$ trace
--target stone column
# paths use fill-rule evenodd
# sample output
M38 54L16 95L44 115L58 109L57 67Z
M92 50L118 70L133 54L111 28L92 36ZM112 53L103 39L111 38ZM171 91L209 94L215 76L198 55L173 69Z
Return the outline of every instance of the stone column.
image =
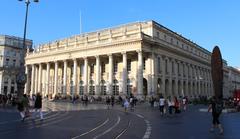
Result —
M161 58L162 62L161 61L162 65L161 68L162 66L162 83L161 92L165 98L166 96L167 98L167 95L165 91L166 91L165 88L165 78L166 80L165 76L166 78L166 73L165 68L166 70L165 65L166 67L165 63L165 59L163 55Z
M122 52L123 59L123 63L122 78L122 93L125 95L127 95L127 81L126 83L127 79L127 53L126 52Z
M40 62L39 66L38 77L38 92L41 93L42 93L42 65Z
M10 94L11 90L11 80L12 76L9 76L8 81L7 94Z
M100 57L98 56L94 57L96 58L96 82L95 86L96 90L96 95L100 95Z
M45 96L49 94L49 84L50 70L50 63L47 63L47 65L46 69L47 67L46 72L46 86L45 89L46 87Z
M186 73L185 71L186 75L185 73L186 77L186 84L185 95L189 97L189 93L190 95L189 90L189 84L188 86L189 82L189 77L188 79L189 75L189 71L188 73L189 68L189 64L188 63L184 66L186 66L185 70L186 68Z
M112 54L107 55L109 56L109 77L108 81L109 81L108 89L109 93L108 91L109 95L111 95L113 94L113 88L112 90L113 82L113 58Z
M172 88L172 64L171 59L168 59L168 63L169 75L169 92L170 94L168 95L174 96Z
M140 51L142 50L138 51L138 74L137 72L138 76L137 80L138 78L138 90L137 88L138 92L138 95L141 96L143 95L143 60L142 51Z
M88 94L88 60L86 56L84 59L84 94Z
M36 65L35 70L35 95L38 91L38 82L39 76L38 71L38 67Z
M64 60L64 65L63 78L63 94L66 95L67 93L67 60Z
M55 98L55 96L58 92L58 63L59 62L55 61L55 66L54 75L55 73L54 78L54 91L53 98Z
M75 59L73 59L73 94L76 94L77 80L76 81L77 77L77 60Z
M28 65L26 65L25 70L26 77L26 81L25 85L24 94L29 94L29 69ZM1 84L0 86L1 87ZM1 89L2 88L0 88L0 89Z
M151 65L152 70L151 71L152 75L151 76L152 80L152 84L151 88L152 88L151 90L154 94L153 95L157 94L156 93L156 86L157 82L156 81L156 76L155 78L157 70L156 68L157 66L155 55L152 51Z

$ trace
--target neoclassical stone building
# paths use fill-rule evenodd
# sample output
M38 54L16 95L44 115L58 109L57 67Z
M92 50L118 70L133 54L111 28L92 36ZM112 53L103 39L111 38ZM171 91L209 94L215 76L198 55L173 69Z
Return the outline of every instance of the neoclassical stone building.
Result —
M131 93L139 97L146 95L153 95L161 93L165 96L187 96L191 97L206 96L211 96L213 92L212 87L210 59L211 61L211 53L205 49L165 27L153 21L146 21L123 25L116 27L78 35L44 44L37 47L35 51L27 54L26 59L26 72L28 76L25 91L27 93L34 94L40 91L43 95L52 94L54 97L56 94L67 95L77 94L100 95L110 94L117 95L128 95Z

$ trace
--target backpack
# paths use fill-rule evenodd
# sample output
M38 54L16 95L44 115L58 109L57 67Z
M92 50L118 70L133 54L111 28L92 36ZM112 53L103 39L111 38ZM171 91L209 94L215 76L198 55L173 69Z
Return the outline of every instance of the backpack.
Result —
M217 113L221 113L223 109L223 104L221 102L217 102L215 105L216 114Z

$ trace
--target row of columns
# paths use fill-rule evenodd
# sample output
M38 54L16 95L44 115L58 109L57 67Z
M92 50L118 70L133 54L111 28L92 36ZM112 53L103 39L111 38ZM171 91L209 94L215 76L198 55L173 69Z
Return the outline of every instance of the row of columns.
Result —
M42 92L42 73L43 67L42 63L40 63L37 68L36 64L32 64L31 67L31 87L29 91L28 87L29 89L29 80L27 80L25 92L27 94L30 90L30 94L34 94L38 92ZM142 66L143 62L142 51L137 51L138 55L138 72L137 76L138 82L137 86L138 86L137 91L139 95L141 95L143 91L142 92L143 74L143 70ZM127 88L126 90L127 84L127 78L128 74L127 69L127 54L126 52L122 52L123 65L122 82L122 92L123 94L127 94ZM108 78L109 86L108 85L109 94L112 94L113 90L112 86L113 82L113 55L109 53L108 57L109 63L109 74ZM99 88L101 76L100 71L100 58L99 56L95 56L96 60L96 69L95 88L97 96L100 92L100 88ZM84 94L87 94L88 90L88 81L89 77L88 70L88 59L86 56L84 59L84 72L83 76L84 86ZM58 80L59 82L58 75L59 61L55 61L54 64L54 83L53 98L58 92ZM67 69L68 65L67 60L63 60L63 93L66 94L67 90L66 85L67 87ZM76 92L77 90L76 85L77 87L77 59L75 58L76 59L72 59L73 63L73 77L72 81L73 85L73 91ZM49 82L50 72L50 62L47 62L46 65L46 75L45 73L46 84L44 92L47 94L49 93L49 86L50 80ZM29 77L29 66L26 66L26 72Z

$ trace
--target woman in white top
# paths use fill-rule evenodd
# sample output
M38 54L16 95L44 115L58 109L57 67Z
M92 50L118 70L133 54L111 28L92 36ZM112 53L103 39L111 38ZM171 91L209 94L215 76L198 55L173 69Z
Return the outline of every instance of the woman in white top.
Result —
M159 104L160 114L163 115L164 114L164 110L165 100L163 96L161 95L160 94Z

